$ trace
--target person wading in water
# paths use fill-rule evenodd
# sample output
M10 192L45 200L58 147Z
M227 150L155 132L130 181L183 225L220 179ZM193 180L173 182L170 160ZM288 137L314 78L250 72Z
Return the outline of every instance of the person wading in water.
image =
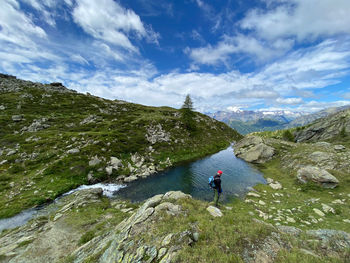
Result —
M214 192L214 204L217 208L218 206L218 205L221 192L222 194L221 182L221 178L220 178L223 172L220 170L218 171L217 171L216 175L210 178L209 179L209 185L213 188Z

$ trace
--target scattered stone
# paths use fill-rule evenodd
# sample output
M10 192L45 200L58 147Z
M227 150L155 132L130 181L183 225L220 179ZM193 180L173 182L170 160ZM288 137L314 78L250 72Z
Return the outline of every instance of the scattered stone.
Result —
M77 148L75 148L68 150L67 153L70 154L76 154L80 152L81 151Z
M198 232L194 232L193 235L193 240L196 242L198 242L199 238L199 233Z
M17 153L17 150L10 150L7 154L7 156L11 156Z
M282 189L282 185L278 182L277 181L273 183L270 183L269 185L270 187L275 190L279 190Z
M313 208L313 211L318 215L322 217L326 216L325 215L323 212L316 208Z
M13 114L12 119L14 122L19 122L23 120L23 115L14 115Z
M153 144L157 143L158 142L169 142L170 140L170 133L164 131L162 125L160 124L156 125L151 125L146 128L147 132L145 136L148 141Z
M5 110L7 108L5 106L1 105L0 106L0 110Z
M315 145L321 147L325 147L326 148L331 146L331 144L327 142L316 142Z
M249 192L248 194L247 192L247 196L250 196L259 198L262 197L258 194L253 192Z
M7 160L2 160L1 162L0 160L0 165L2 165L8 162Z
M287 222L292 223L296 223L295 219L291 217L288 217L287 215L286 220Z
M334 150L338 151L342 151L346 149L346 147L342 145L335 145L334 148Z
M261 205L266 205L266 203L264 201L260 200L257 202Z
M223 215L220 209L216 207L212 206L208 206L210 207L207 207L207 211L214 217L222 217Z
M350 223L350 220L348 219L343 219L343 222L348 223Z
M335 200L331 202L334 204L344 204L344 202L342 200L338 199Z
M110 163L113 167L114 169L118 169L117 168L122 166L122 161L120 160L116 157L111 157Z
M298 180L302 183L306 183L310 181L320 184L322 187L327 188L334 188L338 185L339 181L335 177L325 170L312 166L307 166L298 170L297 175Z
M335 210L331 207L327 205L322 203L321 206L322 204L322 210L326 213L331 213L335 214Z
M274 182L275 181L271 178L267 178L266 180L268 185L269 184L270 184Z

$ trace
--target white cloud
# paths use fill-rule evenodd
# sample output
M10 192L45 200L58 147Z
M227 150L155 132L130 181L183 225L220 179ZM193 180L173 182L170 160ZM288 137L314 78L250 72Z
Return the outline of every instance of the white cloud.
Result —
M40 27L34 24L30 17L26 16L23 12L20 11L20 7L17 1L13 0L4 0L1 5L0 12L0 41L8 42L25 47L35 45L33 39L34 38L46 38L47 36L44 30ZM6 45L5 43L1 45Z
M206 47L194 48L190 49L190 48L185 49L185 51L196 64L215 65L222 63L227 64L231 58L231 55L236 54L247 54L252 56L254 60L261 61L265 61L272 58L280 55L285 52L286 48L290 48L291 46L290 41L282 41L276 42L273 50L265 43L261 42L254 38L240 34L234 37L230 37L225 35L222 40L218 42L216 46L208 45Z
M273 1L281 4L272 10L264 11L260 9L254 9L241 21L240 25L244 29L254 30L261 38L270 40L288 37L296 37L299 41L306 40L312 40L321 36L334 36L340 34L350 34L350 15L350 1L346 0L292 0L290 1Z
M137 48L131 43L130 38L133 36L140 38L144 37L153 41L157 41L158 36L150 28L147 32L139 16L129 9L126 9L116 2L112 0L77 0L76 6L73 11L73 17L75 22L83 28L85 32L97 39L105 41L111 45L115 45L137 53Z
M345 92L347 93L343 93L341 96L345 99L350 100L350 92Z
M302 104L303 102L304 101L300 98L278 98L277 97L276 102L280 104L295 105Z

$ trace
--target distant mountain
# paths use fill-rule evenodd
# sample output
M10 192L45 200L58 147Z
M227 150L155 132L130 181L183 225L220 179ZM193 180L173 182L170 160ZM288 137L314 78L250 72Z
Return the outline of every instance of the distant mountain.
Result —
M213 113L206 113L211 117L220 121L227 123L231 127L235 129L240 133L244 135L252 132L267 131L271 131L290 128L304 126L315 121L316 120L349 108L350 108L350 104L346 106L328 108L315 113L308 114L304 112L280 111L249 111L241 110L237 109L233 111L220 111Z
M231 127L235 129L242 134L247 134L252 132L263 131L270 131L275 130L282 129L293 120L301 116L306 113L301 112L281 111L252 111L236 110L234 111L220 111L213 113L208 113L209 116L213 118L221 121L227 123Z
M318 119L326 117L331 114L333 114L350 108L350 105L346 105L346 106L337 107L333 107L322 110L315 113L304 115L296 118L290 122L287 126L289 128L307 125L308 124Z

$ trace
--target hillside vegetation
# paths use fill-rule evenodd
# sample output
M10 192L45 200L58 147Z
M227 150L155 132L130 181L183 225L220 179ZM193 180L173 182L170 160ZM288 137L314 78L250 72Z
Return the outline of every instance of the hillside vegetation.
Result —
M144 177L180 162L198 158L215 152L226 147L233 141L239 139L240 135L225 124L199 113L195 113L196 130L190 132L184 127L179 110L167 107L149 107L117 100L113 101L79 93L65 88L59 83L43 84L20 80L8 75L0 74L0 218L12 216L22 210L51 200L63 193L82 184L94 183L102 181L117 181L125 183Z

